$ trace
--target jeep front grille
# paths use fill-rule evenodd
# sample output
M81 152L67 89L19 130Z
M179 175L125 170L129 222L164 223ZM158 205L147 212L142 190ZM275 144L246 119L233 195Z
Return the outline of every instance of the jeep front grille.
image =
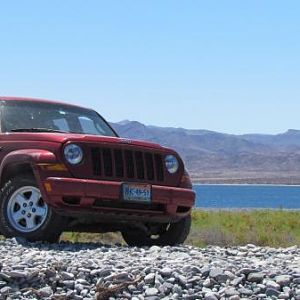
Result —
M162 155L154 153L141 151L127 150L106 148L92 147L91 152L93 176L108 178L119 178L120 180L127 179L142 181L164 182L164 171Z

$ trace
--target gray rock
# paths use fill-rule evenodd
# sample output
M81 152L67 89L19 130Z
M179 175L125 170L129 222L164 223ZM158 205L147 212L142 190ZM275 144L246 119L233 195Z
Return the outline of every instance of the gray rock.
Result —
M72 298L75 294L76 293L72 290L68 290L70 291L67 291L66 296L67 299L72 299Z
M237 286L237 285L241 284L244 279L244 277L238 277L234 279L233 279L231 283L233 286Z
M158 283L163 284L165 281L163 277L159 274L156 274L155 277L155 283Z
M257 270L252 268L244 268L240 269L237 273L238 276L243 274L247 276L248 275L251 273L253 273L257 272Z
M129 291L130 292L132 293L137 290L136 286L132 285L130 285L127 287Z
M0 295L8 295L12 290L12 288L8 286L1 288L0 293Z
M265 293L266 289L266 286L263 284L257 284L256 286L259 290L261 293Z
M243 287L239 289L238 288L238 292L242 295L247 296L251 296L253 293L254 292L250 289Z
M227 280L229 280L228 275L224 274L222 274L220 275L215 278L217 281L217 282L222 283L226 283Z
M114 276L115 279L117 280L126 281L130 280L130 274L127 272L123 272L121 273L120 273Z
M294 284L300 285L300 277L296 278L294 278L293 281Z
M205 300L218 300L218 298L215 293L211 292L207 292L204 297Z
M60 274L64 281L65 280L73 280L75 278L74 274L67 272L61 272Z
M233 288L228 288L225 290L225 294L227 297L236 296L234 295L239 295L239 292Z
M208 288L212 286L213 285L211 279L210 278L206 278L204 282L203 281L203 286Z
M80 296L85 297L88 295L89 290L87 289L85 289L81 291ZM129 293L129 295L130 295L130 294Z
M23 293L24 298L25 297L28 298L33 295L33 291L31 290L29 290Z
M217 278L219 276L224 274L224 273L223 269L219 268L214 268L210 270L209 275L209 276L213 278Z
M182 289L178 284L174 284L176 285L173 285L172 291L175 295L175 293L179 295L183 294L182 293Z
M278 295L278 299L290 299L290 295L286 293L281 293Z
M155 275L154 273L150 273L144 277L144 280L146 284L153 284L155 279Z
M249 274L248 275L247 280L250 282L254 282L258 283L262 282L263 278L264 278L264 274L260 273L251 273Z
M90 272L91 276L107 277L108 276L111 274L111 270L107 269L96 269L94 270L93 270Z
M89 282L87 280L80 278L81 279L77 279L76 282L76 283L84 285L89 285Z
M24 278L28 275L27 272L23 271L14 270L9 272L8 271L8 275L12 278L15 279Z
M191 266L190 269L193 274L194 275L198 274L202 272L200 268L196 266Z
M155 288L148 288L147 290L146 288L145 295L148 296L155 296L160 292Z
M149 252L160 252L161 250L162 249L158 246L153 246L149 248Z
M171 276L172 272L172 269L168 267L164 267L164 268L160 270L160 274L165 277L167 277Z
M209 266L205 266L201 268L200 272L203 276L207 277L209 275L210 271L210 267ZM196 273L200 273L198 272L193 272Z
M54 277L56 274L56 273L55 269L51 268L47 268L49 269L46 269L45 273L48 278Z
M237 277L231 272L226 270L224 273L226 275L227 275L230 280L233 280Z
M171 284L175 283L176 279L173 277L171 277L167 279L166 282L173 283Z
M209 276L216 280L217 282L221 283L225 283L229 278L229 276L225 274L221 268L215 268L210 271Z
M184 287L186 286L187 282L187 280L185 276L181 275L177 275L177 279L180 285Z
M212 289L203 287L202 290L203 293L211 293L212 291Z
M48 297L52 296L53 292L52 288L48 286L44 287L38 290L39 294L43 297Z
M163 286L167 291L171 291L173 287L173 284L168 282L164 282L163 285Z
M273 296L278 297L278 296L280 293L279 291L273 288L267 288L266 291L266 295L269 297Z
M291 293L291 288L287 286L284 286L282 289L283 292L289 294Z
M274 281L272 280L270 280L266 282L266 286L267 288L271 288L276 290L280 290L280 285Z
M8 274L0 272L0 279L4 280L4 281L8 282L12 279L11 276L8 275Z
M276 283L277 283L281 286L285 286L289 284L292 278L290 275L278 275L280 276L276 276L275 279Z
M267 295L263 293L260 293L255 296L258 297L254 299L263 299L267 297Z
M75 281L71 280L65 280L61 283L63 283L63 285L69 289L73 289L75 284Z
M80 292L85 288L84 285L77 283L75 283L74 289L79 292Z

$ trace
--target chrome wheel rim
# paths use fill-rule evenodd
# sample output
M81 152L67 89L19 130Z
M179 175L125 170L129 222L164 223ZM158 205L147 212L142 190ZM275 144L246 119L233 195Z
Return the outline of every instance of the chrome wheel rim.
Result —
M7 209L7 214L9 222L14 229L21 232L28 233L35 231L43 225L47 217L48 213L48 206L43 200L39 189L35 187L31 186L26 186L20 188L13 193L8 202Z

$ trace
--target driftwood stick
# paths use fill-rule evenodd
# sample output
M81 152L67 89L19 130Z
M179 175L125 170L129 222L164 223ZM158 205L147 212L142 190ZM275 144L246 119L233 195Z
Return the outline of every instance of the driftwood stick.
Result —
M96 292L97 290L96 296L96 300L106 300L110 297L115 295L115 294L120 292L127 288L129 285L134 284L135 284L141 280L141 277L139 277L134 280L130 281L128 281L115 285L111 287L107 287L104 283L97 284L96 287Z

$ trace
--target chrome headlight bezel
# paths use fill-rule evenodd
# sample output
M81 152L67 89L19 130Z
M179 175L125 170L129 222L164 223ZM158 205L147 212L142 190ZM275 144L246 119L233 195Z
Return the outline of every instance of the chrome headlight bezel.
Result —
M81 147L76 144L70 143L71 144L67 144L64 148L64 156L67 162L72 165L76 165L80 164L83 160L83 151Z
M167 170L170 174L174 174L178 171L179 167L179 162L176 156L171 154L165 157L165 165Z

